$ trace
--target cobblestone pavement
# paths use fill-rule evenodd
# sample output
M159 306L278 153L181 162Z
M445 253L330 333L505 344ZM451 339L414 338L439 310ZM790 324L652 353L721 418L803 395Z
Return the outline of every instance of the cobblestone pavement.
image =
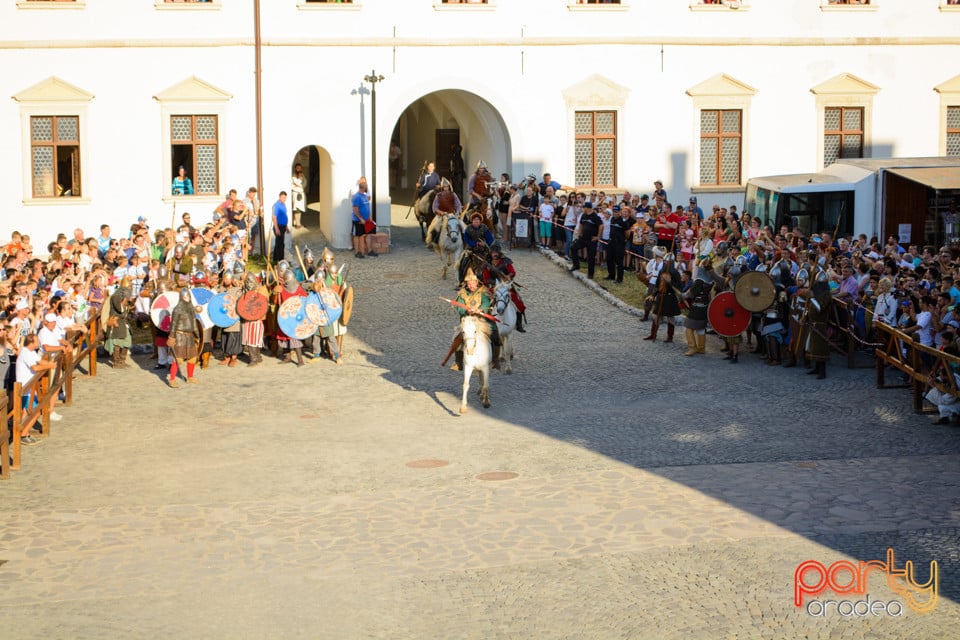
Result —
M441 281L438 258L424 249L412 227L395 228L392 255L359 261L340 251L358 295L343 365L320 361L300 369L270 361L251 369L214 366L199 373L201 385L167 389L145 356L128 372L102 367L96 379L75 382L76 400L42 445L24 449L24 468L0 486L0 615L4 638L939 638L955 636L960 614L960 427L938 427L911 412L907 391L875 389L873 372L832 365L822 382L798 370L772 369L747 355L735 367L722 360L711 336L706 357L681 358L685 345L641 342L645 324L609 304L537 252L512 251L529 308L530 332L515 338L514 375L494 374L488 411L472 393L469 413L458 416L460 375L439 367L456 315L438 296L451 296L453 281ZM793 573L802 560L881 559L894 547L898 564L916 560L917 580L926 580L929 560L940 562L940 599L933 613L846 617L833 609L824 619L793 606ZM904 601L874 572L868 581L870 601ZM863 599L826 593L820 599Z

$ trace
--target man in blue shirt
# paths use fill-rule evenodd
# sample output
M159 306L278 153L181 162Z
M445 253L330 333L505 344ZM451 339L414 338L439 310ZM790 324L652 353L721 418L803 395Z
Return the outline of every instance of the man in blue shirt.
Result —
M696 214L701 223L704 219L704 213L702 209L698 205L697 196L690 196L689 203L688 212Z
M275 239L275 243L271 257L274 263L278 263L284 259L284 243L289 221L286 201L287 193L281 190L277 201L273 206L272 214Z
M358 192L352 196L352 221L353 225L352 240L356 258L363 259L368 255L375 256L378 255L369 251L364 237L373 231L368 231L371 214L371 208L370 197L367 192L367 182L365 177L361 177L358 182Z

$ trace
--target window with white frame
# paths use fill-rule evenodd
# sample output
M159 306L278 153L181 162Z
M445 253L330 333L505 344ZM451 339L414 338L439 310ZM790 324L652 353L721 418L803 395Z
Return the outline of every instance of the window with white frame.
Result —
M17 0L16 7L23 9L80 9L84 8L86 4L86 0Z
M617 124L615 111L577 111L574 117L575 139L575 184L579 187L615 187L617 183Z
M79 115L60 115L56 116L31 116L30 121L32 198L78 197L82 195L81 184L80 149L80 132Z
M218 128L218 119L216 115L171 115L170 120L171 144L171 195L211 195L219 193L218 167L219 163ZM184 169L184 177L180 178L180 166Z
M700 186L740 185L741 181L742 157L742 109L703 109L700 113Z
M847 158L871 158L871 143L872 137L871 124L873 99L880 87L848 73L842 73L812 88L817 112L816 166L826 167L838 159Z

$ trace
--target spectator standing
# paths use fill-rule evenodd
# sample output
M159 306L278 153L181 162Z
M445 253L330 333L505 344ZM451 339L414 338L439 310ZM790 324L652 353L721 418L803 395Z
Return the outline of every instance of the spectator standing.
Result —
M369 255L377 255L369 252L365 237L368 233L368 224L371 220L371 208L370 197L367 191L367 182L365 177L361 177L358 182L358 190L352 197L352 211L353 235L352 240L356 258L362 259Z
M296 163L294 169L291 179L291 186L292 208L293 212L292 219L293 228L297 229L302 228L302 216L305 210L306 193L305 195L306 181L301 163Z
M278 263L284 259L285 237L289 225L288 211L286 203L287 195L287 191L281 191L278 196L278 200L274 203L272 211L273 223L273 229L275 238L275 242L271 256L274 263Z

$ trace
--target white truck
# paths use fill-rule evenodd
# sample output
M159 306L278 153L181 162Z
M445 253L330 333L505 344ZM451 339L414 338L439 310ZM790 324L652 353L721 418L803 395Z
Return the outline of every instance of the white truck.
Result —
M744 210L778 232L784 225L802 229L807 236L820 232L874 236L882 243L892 235L902 244L960 245L960 213L957 203L960 198L960 157L929 157L925 158L840 159L818 173L781 175L751 178L747 183Z

